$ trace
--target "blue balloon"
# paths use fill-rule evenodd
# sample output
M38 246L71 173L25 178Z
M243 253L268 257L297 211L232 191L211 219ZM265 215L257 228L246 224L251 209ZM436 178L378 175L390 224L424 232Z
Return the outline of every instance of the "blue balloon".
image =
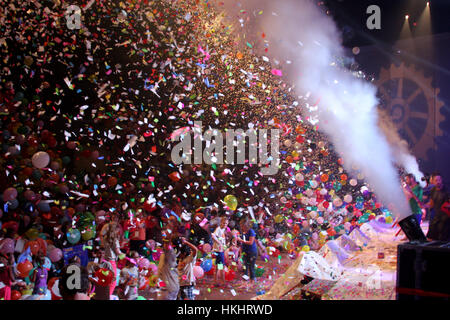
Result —
M209 272L212 268L212 260L210 259L206 259L208 260L204 260L201 264L201 268L205 271L203 272Z
M51 269L52 264L49 258L48 257L44 257L45 262L43 266L43 267L47 269Z
M66 235L67 236L67 240L72 244L73 244L77 243L80 239L81 238L81 234L79 230L73 228L69 230Z

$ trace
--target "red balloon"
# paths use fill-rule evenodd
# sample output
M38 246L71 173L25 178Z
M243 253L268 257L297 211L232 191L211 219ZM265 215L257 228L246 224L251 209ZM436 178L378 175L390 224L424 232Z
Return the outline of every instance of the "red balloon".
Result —
M20 299L22 295L19 291L15 290L12 290L11 293L11 300L18 300Z
M225 275L225 279L226 281L230 281L234 280L235 276L235 271L233 269L229 269L226 273Z
M28 273L32 270L33 266L32 264L29 260L25 260L24 262L18 264L17 267L18 272L19 270L20 276L20 277L25 278L30 274Z
M109 177L108 180L108 184L110 187L114 187L117 183L117 178L115 177Z

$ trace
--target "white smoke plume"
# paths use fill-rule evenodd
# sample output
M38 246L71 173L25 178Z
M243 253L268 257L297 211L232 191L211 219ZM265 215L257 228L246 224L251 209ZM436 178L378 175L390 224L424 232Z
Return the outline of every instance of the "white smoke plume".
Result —
M376 89L371 83L356 77L349 71L339 66L339 61L335 58L345 56L337 28L331 17L327 16L316 2L308 0L248 0L242 1L226 0L224 5L227 17L233 21L243 43L266 41L266 46L255 47L256 54L269 56L274 68L282 69L284 77L295 86L298 94L304 96L306 92L310 102L309 117L318 120L319 129L326 134L344 160L345 169L350 173L355 173L352 168L356 167L382 203L389 206L400 220L412 214L400 185L400 179L393 162L393 153L386 137L377 125L378 119ZM261 33L265 33L265 39L261 39ZM282 61L277 68L277 60ZM262 51L267 46L268 52Z

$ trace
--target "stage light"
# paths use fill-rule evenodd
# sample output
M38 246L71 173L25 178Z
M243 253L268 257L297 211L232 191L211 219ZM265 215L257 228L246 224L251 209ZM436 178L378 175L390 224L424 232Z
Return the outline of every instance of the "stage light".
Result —
M406 15L405 18L406 20L409 19L409 15Z

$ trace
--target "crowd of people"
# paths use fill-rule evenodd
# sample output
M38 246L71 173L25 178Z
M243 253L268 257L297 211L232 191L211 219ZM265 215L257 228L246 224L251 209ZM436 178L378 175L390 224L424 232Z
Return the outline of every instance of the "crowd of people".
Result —
M66 28L65 10L68 4L63 1L0 0L0 58L3 63L0 70L0 206L0 298L8 300L28 297L46 299L141 299L143 292L154 290L158 299L195 299L197 280L209 276L219 288L229 287L232 279L242 279L235 285L251 291L262 270L254 267L260 261L278 259L282 253L295 258L300 251L317 250L328 241L348 232L384 213L389 224L393 217L364 184L364 176L355 169L355 178L350 178L343 167L343 162L326 138L318 132L317 125L301 114L302 102L292 95L290 87L273 70L282 66L257 56L253 49L266 43L247 43L244 48L236 43L229 26L207 1L151 1L147 0L115 1L72 1L83 9L81 29ZM177 164L171 161L172 133L187 130L199 119L205 127L281 129L280 170L275 176L260 175L261 164ZM441 179L434 177L428 197L434 202L425 201L413 185L408 195L422 208L430 208L430 239L437 239L447 232L446 196ZM81 280L72 284L74 274Z

